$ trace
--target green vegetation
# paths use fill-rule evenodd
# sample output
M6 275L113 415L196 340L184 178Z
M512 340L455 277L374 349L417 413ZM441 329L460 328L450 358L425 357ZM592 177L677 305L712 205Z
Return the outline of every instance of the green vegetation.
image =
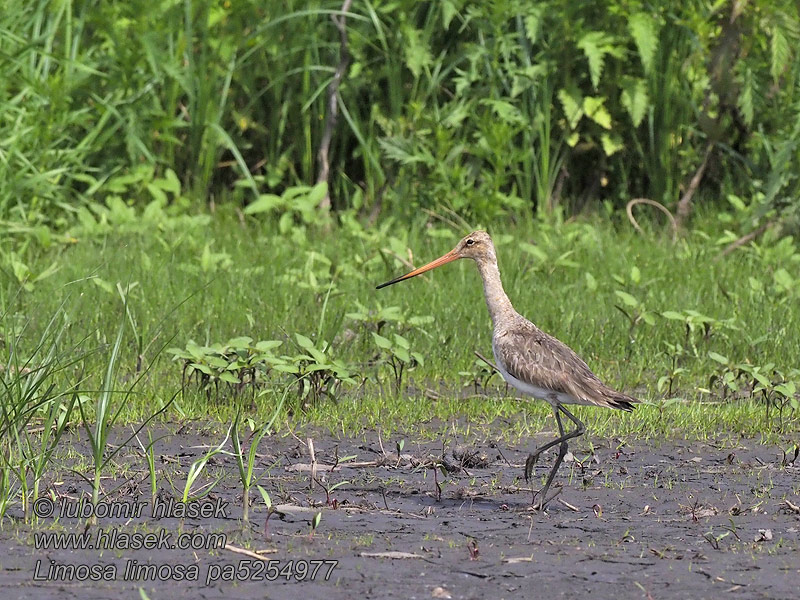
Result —
M474 267L461 263L378 293L374 285L440 255L468 230L486 226L494 236L507 292L518 310L577 350L601 377L648 402L631 415L585 410L594 433L644 436L734 434L777 436L799 429L800 253L797 246L800 157L800 14L792 2L687 2L679 7L641 2L381 2L283 2L168 0L160 3L60 0L0 1L0 429L0 520L17 500L26 518L59 441L80 425L92 448L89 482L96 502L119 445L138 439L156 496L154 438L137 427L156 419L204 419L227 427L181 483L184 500L209 493L205 466L231 439L247 504L254 485L264 494L254 467L257 444L274 431L311 423L351 436L370 426L388 432L411 427L428 436L448 427L479 428L503 418L505 436L526 436L546 424L546 406L521 404L475 354L491 355L489 322ZM115 430L128 423L139 424L111 444Z

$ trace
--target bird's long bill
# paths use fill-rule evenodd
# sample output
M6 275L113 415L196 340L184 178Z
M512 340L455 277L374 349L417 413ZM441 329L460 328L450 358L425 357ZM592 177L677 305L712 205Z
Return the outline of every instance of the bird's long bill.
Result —
M439 258L402 276L376 286L376 289L380 289L399 282L416 276L440 266L460 258L458 254L453 250Z

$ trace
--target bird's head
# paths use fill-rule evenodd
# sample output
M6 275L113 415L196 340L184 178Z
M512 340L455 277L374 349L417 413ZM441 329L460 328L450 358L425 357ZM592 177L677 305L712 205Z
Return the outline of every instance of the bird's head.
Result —
M460 240L456 246L449 252L437 259L400 277L377 286L377 290L413 277L455 260L463 258L470 258L477 262L496 261L495 251L490 235L484 231L479 230L471 233Z

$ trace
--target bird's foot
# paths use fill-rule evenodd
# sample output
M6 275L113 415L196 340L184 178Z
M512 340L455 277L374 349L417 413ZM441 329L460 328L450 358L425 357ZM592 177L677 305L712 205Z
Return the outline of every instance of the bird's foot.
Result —
M540 454L538 451L529 455L526 460L524 474L526 482L530 481L532 477L533 471L535 465L538 460Z
M538 512L545 510L546 506L560 494L563 490L563 488L559 487L548 497L545 497L546 492L539 497L540 495L539 491L534 492L533 497L533 501L531 507L531 509Z

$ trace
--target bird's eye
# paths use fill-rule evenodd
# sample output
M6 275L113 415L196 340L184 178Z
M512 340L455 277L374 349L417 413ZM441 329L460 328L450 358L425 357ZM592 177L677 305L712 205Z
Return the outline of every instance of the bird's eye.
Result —
M473 239L469 239L465 241L467 246L471 246L475 243Z

